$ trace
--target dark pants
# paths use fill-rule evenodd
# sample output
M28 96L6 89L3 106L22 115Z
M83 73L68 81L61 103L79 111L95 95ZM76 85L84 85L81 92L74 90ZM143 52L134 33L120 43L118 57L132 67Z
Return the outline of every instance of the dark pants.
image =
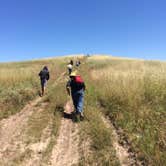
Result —
M42 88L46 87L47 81L46 79L41 79L41 86Z
M72 70L73 69L68 69L69 75L71 74Z

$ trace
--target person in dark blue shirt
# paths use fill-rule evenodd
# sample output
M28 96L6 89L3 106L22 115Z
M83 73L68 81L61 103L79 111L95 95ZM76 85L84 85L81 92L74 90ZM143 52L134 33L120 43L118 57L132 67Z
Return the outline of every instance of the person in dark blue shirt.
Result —
M83 119L83 106L84 98L85 84L84 82L79 75L76 74L76 72L72 72L70 75L70 80L67 82L66 87L69 97L71 95L73 102L74 107L75 109L74 113L77 115L78 115L79 118Z
M41 83L41 96L43 96L44 95L47 83L47 81L48 81L50 77L48 67L46 66L44 66L42 70L41 70L39 74Z

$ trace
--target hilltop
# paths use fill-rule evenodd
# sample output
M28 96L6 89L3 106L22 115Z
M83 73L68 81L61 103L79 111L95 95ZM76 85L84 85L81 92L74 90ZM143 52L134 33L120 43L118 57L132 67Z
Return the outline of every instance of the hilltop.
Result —
M49 58L38 60L0 64L0 156L0 165L4 166L11 165L17 165L24 166L33 165L37 166L44 165L68 165L112 165L164 165L166 162L165 126L166 108L166 63L158 61L149 61L101 55L86 56L80 55L70 56ZM79 123L73 122L71 118L65 115L73 111L72 99L66 95L66 82L69 79L66 66L72 58L75 62L78 58L81 62L80 67L74 67L85 81L87 89L85 93L84 111L85 119ZM39 96L40 84L38 73L44 65L47 65L50 71L50 79L47 86L47 90L44 97Z

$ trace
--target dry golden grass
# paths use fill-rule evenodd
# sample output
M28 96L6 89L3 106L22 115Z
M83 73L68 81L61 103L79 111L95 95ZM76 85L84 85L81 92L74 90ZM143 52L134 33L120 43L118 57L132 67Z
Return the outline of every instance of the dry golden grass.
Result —
M11 86L16 84L19 83L24 82L22 81L33 79L31 78L36 77L36 75L35 71L38 71L33 68L26 68L28 69L22 68L4 68L6 69L1 69L0 72L0 77L1 85L7 86Z
M35 97L37 97L40 89L40 80L38 74L43 67L43 66L47 65L49 69L50 73L50 79L48 83L48 87L49 89L50 85L54 83L58 76L61 72L66 70L66 67L64 70L64 58L57 58L53 59L37 60L32 61L13 63L6 63L0 64L0 104L1 108L0 115L0 119L4 118L16 113L17 112L25 105L27 101L31 100Z
M93 55L88 58L90 60L103 60L112 58L112 56L106 55Z
M112 118L119 127L123 128L135 148L140 150L140 158L147 161L152 164L153 162L162 164L165 162L165 158L166 154L163 150L166 146L165 142L166 138L165 136L164 117L166 117L166 113L165 111L166 107L165 103L166 97L166 64L161 62L135 61L122 61L116 61L116 63L110 61L105 67L98 69L97 65L91 72L91 76L97 89L98 94L98 98L103 106L109 110L105 113Z
M79 59L83 62L80 66L78 71L86 81L87 89L85 99L85 112L90 122L86 123L85 128L86 131L92 140L92 147L94 151L90 162L103 161L107 164L111 161L116 164L116 158L111 144L110 131L106 130L104 125L100 121L99 102L105 109L105 114L110 117L114 121L116 125L124 130L126 137L130 140L133 147L139 154L140 159L148 161L152 166L152 163L162 165L165 163L166 155L165 151L166 147L165 119L166 115L165 111L166 109L166 63L145 61L141 60L137 61L131 59L129 60L121 58L108 56L102 56L80 57L79 55L75 57L67 57L28 62L7 64L0 65L0 104L1 108L0 115L0 119L8 116L20 110L20 106L23 106L29 100L36 96L40 86L40 82L38 77L38 73L45 64L49 67L51 77L49 83L48 97L46 100L50 103L51 111L57 111L56 108L62 108L66 99L65 90L65 83L61 82L56 88L52 85L62 72L66 71L66 64L72 59ZM53 146L54 141L53 139L48 150L49 154ZM16 111L11 108L17 109Z

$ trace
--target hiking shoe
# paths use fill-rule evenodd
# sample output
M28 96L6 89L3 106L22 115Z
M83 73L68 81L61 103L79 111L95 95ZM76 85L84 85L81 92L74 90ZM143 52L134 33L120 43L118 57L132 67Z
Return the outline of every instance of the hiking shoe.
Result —
M84 117L83 111L82 113L81 111L80 116Z
M73 122L77 122L78 121L77 118L78 120L77 115L76 111L72 111L71 113L71 117Z
M76 122L80 122L80 113L76 111L75 114L74 122L75 121Z
M72 111L71 113L71 117L74 122L76 114L75 111Z
M80 122L80 114L76 114L76 122Z
M80 114L80 119L81 121L84 120L84 116L82 111Z

